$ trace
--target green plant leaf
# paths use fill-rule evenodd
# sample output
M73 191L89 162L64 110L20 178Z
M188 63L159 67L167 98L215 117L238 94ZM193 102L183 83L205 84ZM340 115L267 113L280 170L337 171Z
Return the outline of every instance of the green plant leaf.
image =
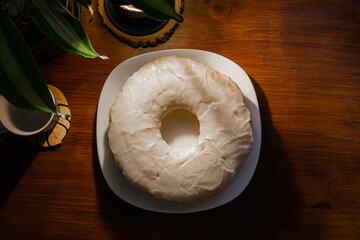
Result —
M175 11L174 6L174 1L172 0L127 0L125 1L142 10L143 10L144 13L150 17L157 19L162 20L170 19L171 18L180 23L182 23L184 20L183 16ZM123 2L120 0L112 0L113 3L118 3Z
M0 79L1 93L9 102L18 107L27 110L37 112L48 112L55 113L57 112L48 88L39 68L29 48L23 39L22 35L8 16L7 13L0 9Z
M68 12L66 8L56 0L27 0L25 6L29 12L33 20L41 31L56 42L59 46L65 50L79 54L85 57L93 58L100 57L107 60L107 56L100 56L92 47L87 35L80 22Z
M94 14L92 2L91 0L76 0L74 1L80 4L86 8L88 9L91 14L91 18L89 19L88 23L92 23L93 21L93 12Z

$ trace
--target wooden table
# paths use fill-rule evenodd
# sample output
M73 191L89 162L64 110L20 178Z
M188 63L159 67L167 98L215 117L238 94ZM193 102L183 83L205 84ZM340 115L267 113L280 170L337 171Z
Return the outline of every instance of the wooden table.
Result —
M0 239L196 239L200 238L235 239L360 239L360 2L355 0L316 0L289 0L277 1L255 0L209 0L193 1L185 0L185 21L167 42L154 48L134 49L120 42L103 27L97 15L93 24L85 24L90 15L84 11L82 20L94 47L100 53L111 57L108 61L86 59L72 53L64 53L41 66L47 81L62 90L69 102L73 116L71 129L63 145L58 149L51 151L38 151L19 137L9 134L1 135L0 152L0 192L1 196L0 213ZM108 188L100 169L96 149L95 129L97 104L102 87L111 70L124 60L142 53L172 48L187 48L207 50L223 55L240 65L250 76L257 92L261 112L263 132L262 148L258 166L252 180L245 191L233 201L221 207L208 211L190 214L165 214L150 212L131 206L120 199Z

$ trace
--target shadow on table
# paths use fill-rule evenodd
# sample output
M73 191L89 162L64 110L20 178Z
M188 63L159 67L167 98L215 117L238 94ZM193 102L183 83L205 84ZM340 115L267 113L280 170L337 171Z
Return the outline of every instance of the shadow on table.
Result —
M291 238L293 234L297 232L296 216L298 193L291 174L291 166L285 151L281 137L273 126L271 112L265 94L255 80L251 79L257 93L262 121L262 144L260 158L254 175L246 190L232 202L218 208L202 212L187 214L166 214L147 211L131 206L116 196L107 185L101 171L96 151L94 151L94 174L99 200L99 210L103 223L104 229L113 234L113 239L131 239L135 237L145 239L195 239L199 238L222 239L268 239ZM95 135L94 137L94 146L96 150Z
M0 135L0 211L2 210L9 196L17 185L33 161L36 157L39 151L36 147L28 142L22 137L9 133L5 133Z

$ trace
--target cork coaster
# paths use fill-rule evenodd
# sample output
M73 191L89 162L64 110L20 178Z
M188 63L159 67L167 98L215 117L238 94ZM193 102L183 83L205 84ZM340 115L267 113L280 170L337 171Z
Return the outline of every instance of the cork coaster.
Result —
M45 148L57 147L61 145L67 134L70 128L71 121L71 117L67 118L69 119L58 118L53 128L48 131L27 137L26 136L27 141L31 143L39 146ZM49 84L48 87L52 93L55 99L59 113L64 114L71 114L67 101L63 93L57 88Z
M178 25L175 20L172 19L164 21L159 21L146 17L139 17L139 14L125 13L118 10L120 6L115 6L110 3L110 1L104 0L98 0L98 10L103 24L121 41L134 48L141 47L157 46L155 45L166 42L175 31ZM175 0L174 3L175 10L180 13L183 13L184 5L184 0Z

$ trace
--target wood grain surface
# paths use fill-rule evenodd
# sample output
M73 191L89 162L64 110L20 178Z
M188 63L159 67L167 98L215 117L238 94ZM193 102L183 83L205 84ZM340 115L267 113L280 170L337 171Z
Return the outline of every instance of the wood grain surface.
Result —
M72 114L71 128L61 148L50 151L39 151L20 137L10 134L0 135L0 239L224 239L360 239L360 1L354 0L185 0L184 21L166 43L153 48L132 48L120 42L103 27L97 15L92 25L86 24L90 14L83 10L82 20L94 47L99 53L109 56L109 60L89 59L70 53L63 53L40 66L48 82L61 90L68 100ZM97 104L103 84L111 70L124 60L142 53L172 48L190 48L211 51L227 57L238 64L249 74L255 87L261 111L263 134L261 154L257 169L252 180L245 191L233 201L221 207L204 212L189 214L164 214L145 211L132 206L119 199L108 187L101 172L96 151L95 129Z

